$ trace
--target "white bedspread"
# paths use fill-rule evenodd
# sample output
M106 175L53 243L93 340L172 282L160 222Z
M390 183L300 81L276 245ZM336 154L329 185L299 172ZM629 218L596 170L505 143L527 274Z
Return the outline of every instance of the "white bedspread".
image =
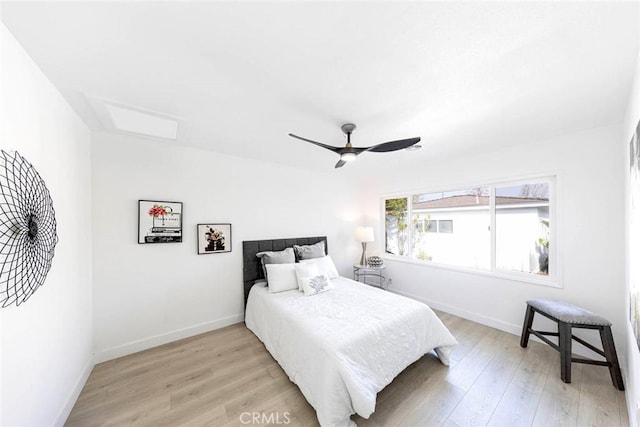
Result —
M246 326L258 337L315 409L320 423L323 427L334 426L354 426L349 416L355 412L367 419L375 409L376 395L409 365L434 348L443 364L448 365L450 351L457 341L430 308L422 303L342 277L331 281L336 289L313 296L306 296L296 290L270 294L264 286L256 285L251 288L245 315Z

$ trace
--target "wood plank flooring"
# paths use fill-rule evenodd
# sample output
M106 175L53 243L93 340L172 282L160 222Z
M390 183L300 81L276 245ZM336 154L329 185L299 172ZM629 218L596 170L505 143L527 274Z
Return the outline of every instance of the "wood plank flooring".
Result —
M438 314L460 343L452 354L450 367L444 367L434 355L428 354L410 366L378 395L376 412L368 419L353 415L353 420L361 427L428 426L464 427L469 426L539 426L544 427L567 426L628 426L624 393L614 389L606 366L572 364L572 384L564 384L559 377L559 354L548 346L531 341L527 350L519 347L519 337L445 313ZM315 412L257 338L242 323L97 365L91 374L65 426L218 426L225 427L253 425L318 426Z

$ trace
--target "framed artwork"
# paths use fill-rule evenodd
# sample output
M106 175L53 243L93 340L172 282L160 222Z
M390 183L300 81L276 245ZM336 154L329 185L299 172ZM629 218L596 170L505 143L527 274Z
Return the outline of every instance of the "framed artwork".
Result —
M227 223L209 223L205 224L197 224L197 231L198 254L207 254L231 252L231 224Z
M182 223L183 203L177 202L138 200L138 244L157 243L177 243L182 242Z
M629 254L631 259L636 259L640 253L640 120L637 125L636 130L629 143L630 163L629 187L630 195L630 210L629 214L630 222ZM629 269L630 293L629 299L630 307L629 318L638 348L640 350L640 269L636 263L630 263Z

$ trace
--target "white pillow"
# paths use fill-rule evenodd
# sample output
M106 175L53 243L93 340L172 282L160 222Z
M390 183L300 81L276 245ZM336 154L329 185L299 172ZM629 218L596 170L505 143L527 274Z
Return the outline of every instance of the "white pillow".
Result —
M300 263L305 264L310 264L316 266L320 274L324 274L330 279L334 279L339 277L338 272L330 256L328 255L324 257L305 260L301 260Z
M299 283L302 287L305 296L310 296L314 295L333 289L333 286L330 282L328 277L324 274L322 274L311 277L298 278Z
M317 266L313 264L297 263L295 266L296 273L298 286L298 290L302 292L303 290L302 280L307 279L320 275Z
M296 273L295 264L291 263L292 264L267 264L266 267L269 279L268 280L268 290L270 293L281 292L291 290L297 290L298 288Z
M269 264L276 264L295 263L295 254L293 248L286 248L281 251L265 251L257 253L256 256L260 258L264 276L265 280L269 281L268 280L268 274L265 266Z

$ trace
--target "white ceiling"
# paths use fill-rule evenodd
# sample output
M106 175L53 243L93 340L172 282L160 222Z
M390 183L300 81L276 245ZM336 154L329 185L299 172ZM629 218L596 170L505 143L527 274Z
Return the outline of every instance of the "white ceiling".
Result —
M423 150L385 154L367 153L360 158L383 157L398 166L407 155L429 160L495 149L510 144L533 142L546 137L622 121L638 52L639 3L543 2L512 3L400 2L256 2L47 2L2 2L2 20L91 129L104 129L88 99L98 98L183 119L189 123L189 135L184 144L225 153L330 170L338 159L335 154L287 136L290 132L333 145L345 144L339 126L349 120L357 124L353 145L363 146L421 135Z

